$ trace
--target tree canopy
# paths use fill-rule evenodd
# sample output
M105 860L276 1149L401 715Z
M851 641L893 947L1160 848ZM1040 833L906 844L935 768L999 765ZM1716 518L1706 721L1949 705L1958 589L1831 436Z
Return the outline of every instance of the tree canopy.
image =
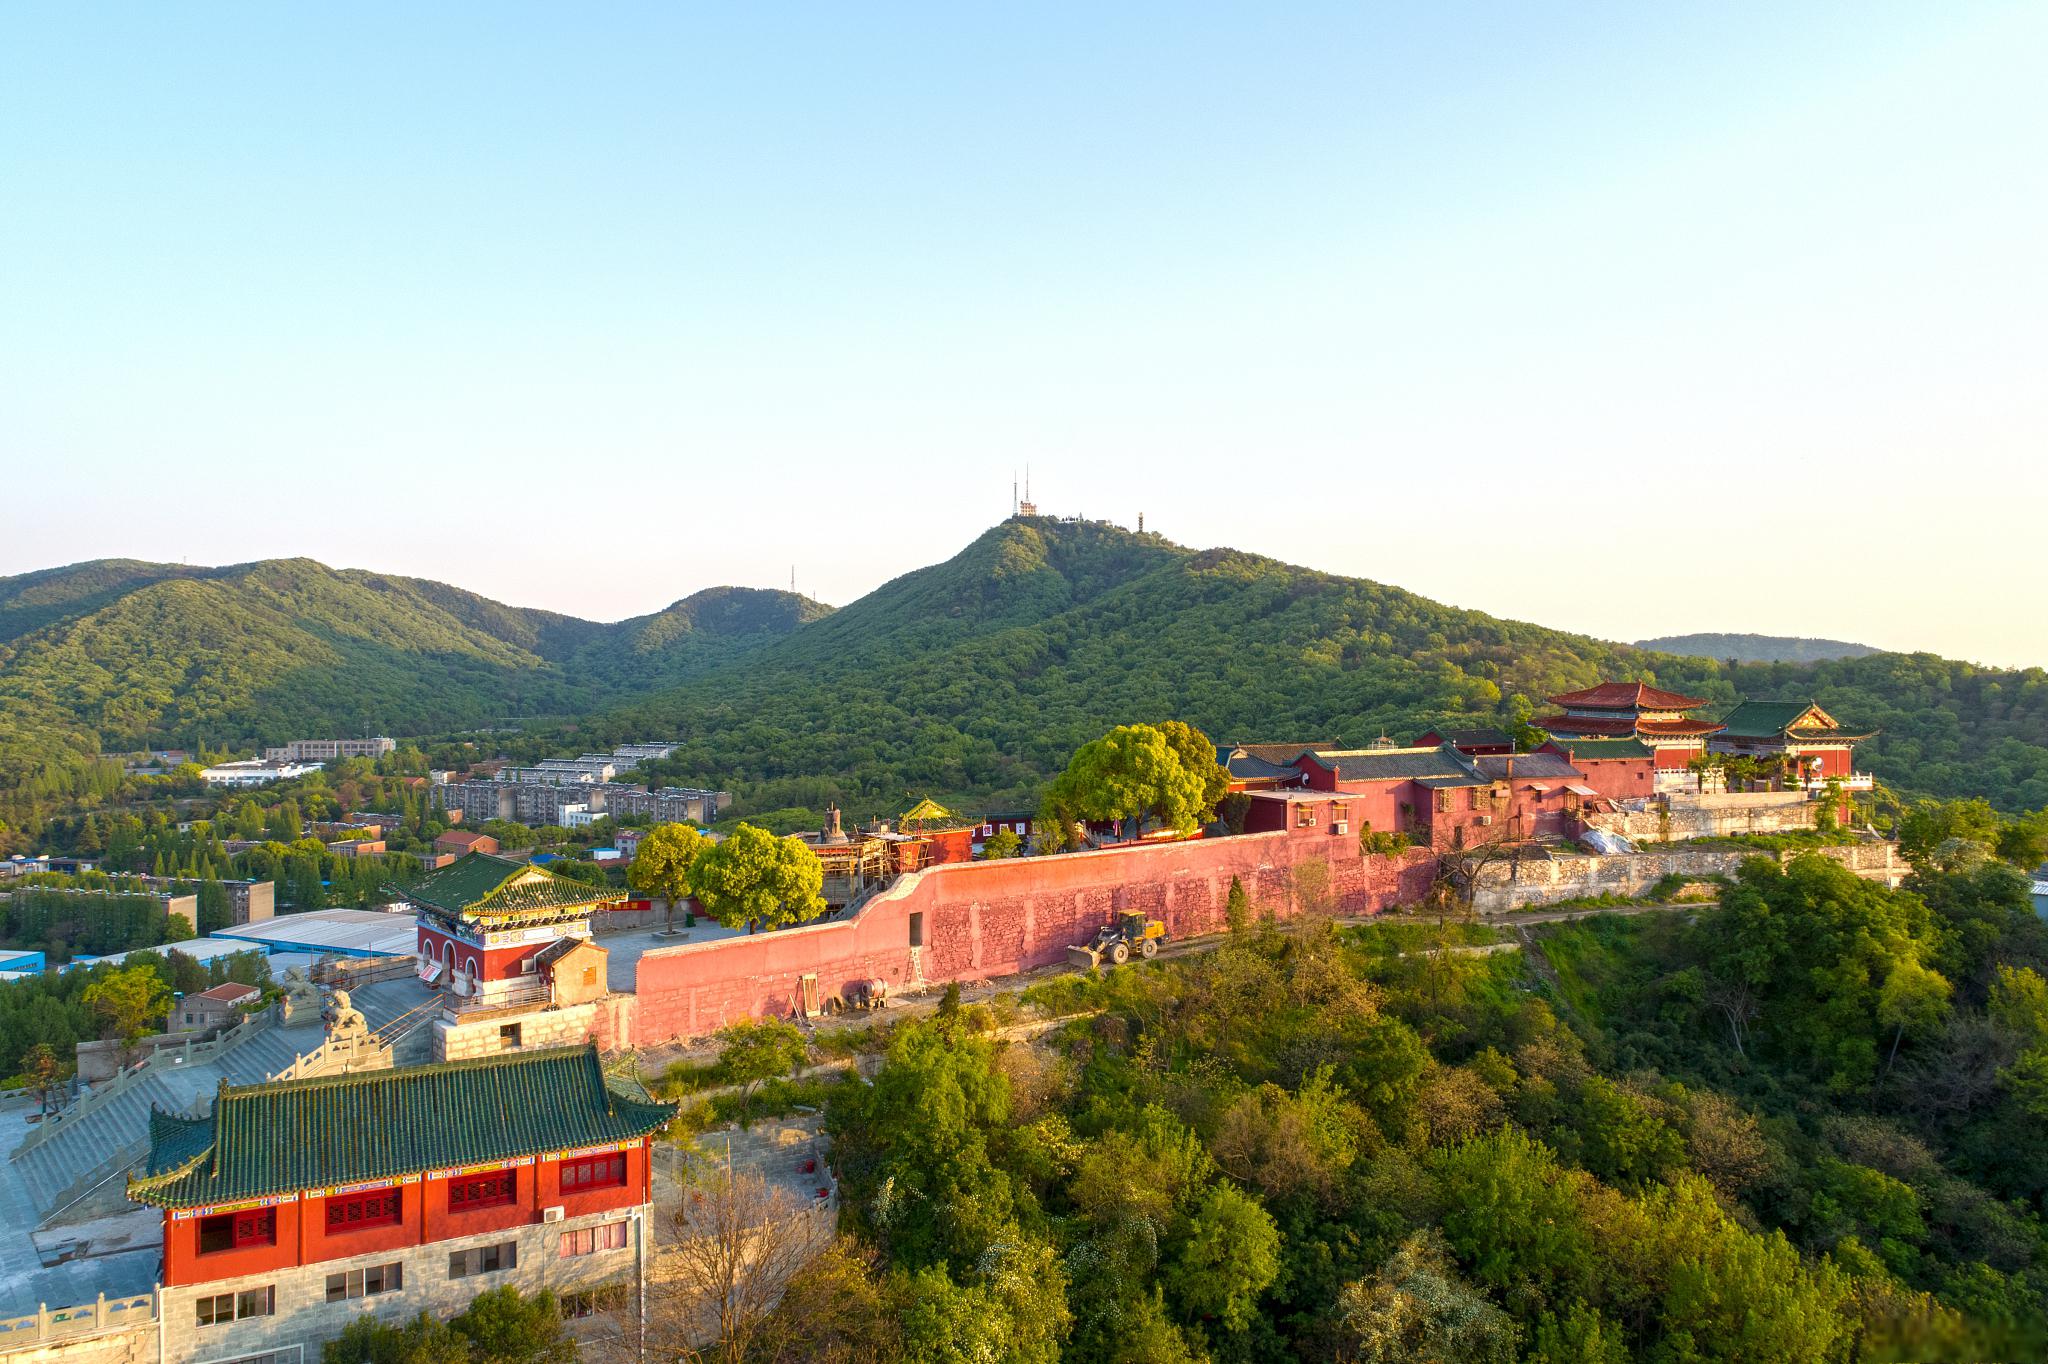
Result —
M690 888L709 915L725 926L736 928L751 924L767 929L816 918L826 907L820 895L823 871L816 854L799 842L744 823L718 843L703 850L694 861L689 879Z

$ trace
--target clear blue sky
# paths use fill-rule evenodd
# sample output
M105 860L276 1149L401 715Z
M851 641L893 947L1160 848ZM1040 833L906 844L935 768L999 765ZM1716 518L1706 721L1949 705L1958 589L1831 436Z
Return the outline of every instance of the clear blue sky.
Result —
M8 500L0 573L105 555L221 562L288 554L447 579L509 601L616 619L715 583L784 584L837 603L956 549L1008 511L1011 471L1029 462L1040 504L1398 584L1458 604L1619 638L1710 628L1830 635L2006 663L2046 663L2048 358L2048 7L2039 4L1081 5L98 5L17 3L0 10L0 455Z

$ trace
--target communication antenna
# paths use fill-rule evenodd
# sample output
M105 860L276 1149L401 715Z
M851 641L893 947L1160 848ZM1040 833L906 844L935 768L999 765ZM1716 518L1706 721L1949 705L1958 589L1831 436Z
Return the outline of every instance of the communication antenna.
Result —
M790 572L790 591L793 596L796 592L796 577L793 563Z
M1030 478L1030 465L1025 465L1024 496L1017 509L1020 515L1028 517L1035 517L1038 513L1036 506L1031 497Z

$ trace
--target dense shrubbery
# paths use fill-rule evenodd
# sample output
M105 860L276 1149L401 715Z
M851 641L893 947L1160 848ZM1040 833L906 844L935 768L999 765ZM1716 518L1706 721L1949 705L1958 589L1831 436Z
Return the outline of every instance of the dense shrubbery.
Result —
M998 1044L957 1008L895 1027L874 1082L836 1087L829 1116L852 1238L791 1292L803 1309L771 1330L778 1359L1355 1360L1826 1360L2037 1356L2048 1344L2048 1249L2039 1222L2048 1185L2048 935L2002 869L1920 874L1911 891L1886 891L1816 857L1782 868L1758 859L1726 891L1722 910L1587 921L1540 933L1541 961L1431 950L1428 930L1247 923L1215 954L1034 986L1031 998L1074 1020L1036 1046Z

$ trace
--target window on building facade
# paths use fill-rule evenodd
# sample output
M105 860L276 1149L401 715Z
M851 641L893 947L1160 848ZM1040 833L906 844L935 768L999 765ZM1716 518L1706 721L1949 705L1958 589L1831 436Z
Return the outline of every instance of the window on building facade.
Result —
M449 1180L448 1189L450 1211L464 1211L508 1205L514 1201L516 1192L515 1170L508 1169Z
M329 1235L398 1224L402 1216L401 1189L393 1188L375 1192L328 1198L325 1209L325 1225Z
M449 1278L454 1279L498 1272L517 1267L517 1243L509 1241L493 1245L449 1253Z
M518 1023L502 1024L499 1029L499 1038L501 1045L510 1048L516 1048L521 1047L522 1025Z
M1435 797L1436 809L1440 812L1449 812L1453 809L1452 802L1453 791L1448 788L1436 790Z
M1300 828L1313 827L1316 823L1315 810L1312 802L1297 802L1295 806L1295 825Z
M602 1312L615 1310L625 1304L627 1296L623 1286L615 1285L603 1288L563 1293L558 1300L561 1315L566 1320L576 1320L590 1317Z
M1348 822L1349 817L1348 810L1348 803L1338 802L1331 806L1331 819L1333 823Z
M627 1225L623 1220L561 1233L559 1258L570 1258L589 1255L599 1252L624 1249L627 1244Z
M273 1315L275 1305L275 1291L272 1285L233 1293L203 1296L196 1300L196 1324L201 1327L226 1324L239 1319Z
M330 1303L399 1291L403 1285L403 1266L398 1261L385 1264L331 1274L326 1278L326 1301Z
M562 1161L561 1167L561 1190L566 1193L624 1186L626 1182L626 1162L624 1152Z
M274 1207L215 1215L200 1219L198 1234L198 1253L206 1254L258 1245L274 1245L276 1241L276 1212Z

